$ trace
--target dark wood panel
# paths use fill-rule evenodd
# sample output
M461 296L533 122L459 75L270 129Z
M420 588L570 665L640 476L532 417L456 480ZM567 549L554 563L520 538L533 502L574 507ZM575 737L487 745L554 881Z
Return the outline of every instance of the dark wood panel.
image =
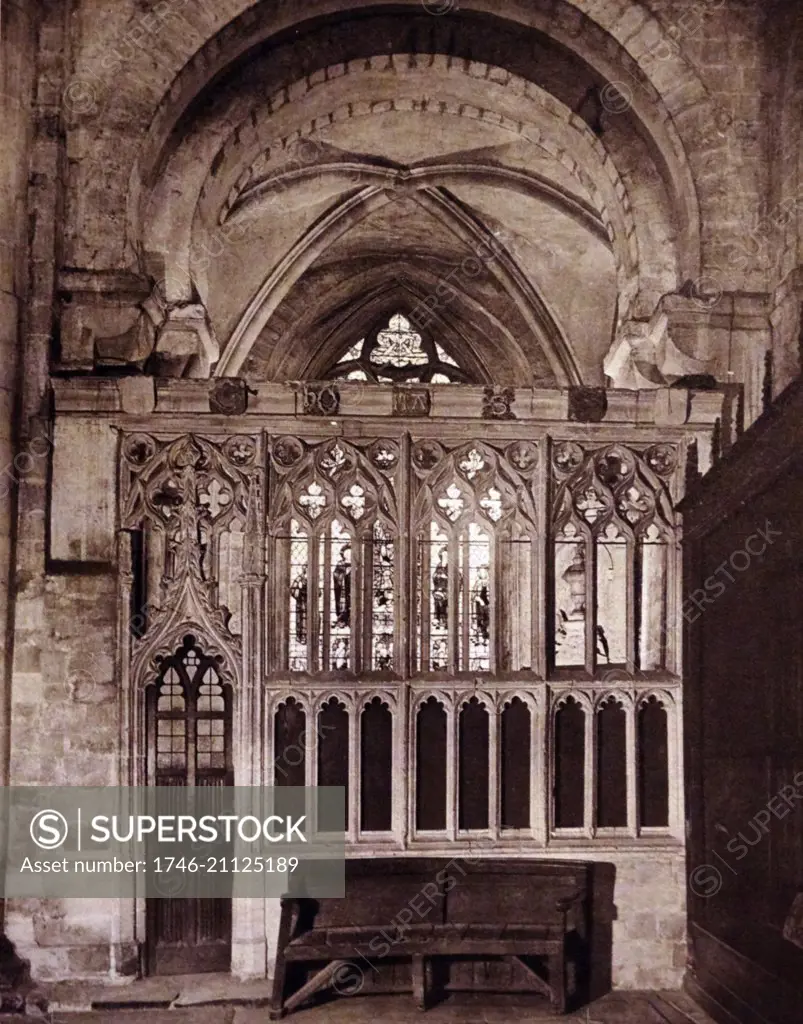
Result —
M526 703L515 697L502 713L501 724L501 820L502 828L522 829L530 827L531 773L531 715Z
M447 717L445 709L432 697L418 711L416 723L416 755L417 767L416 790L417 797L416 812L416 826L418 830L437 830L446 828L446 778L447 756Z
M597 756L598 762L597 823L599 827L625 827L627 823L626 725L626 715L623 707L614 701L608 700L597 714Z
M306 712L299 702L290 696L276 711L274 722L274 785L279 786L304 787L306 774Z
M665 827L669 824L668 759L668 720L666 710L653 698L638 710L638 752L639 814L641 825L648 827Z
M568 700L558 711L555 717L555 826L561 828L581 828L584 823L585 765L585 714L582 708L576 701Z
M464 830L487 829L489 820L489 715L487 709L473 697L461 710L459 718L459 775L458 798L458 827Z
M362 831L389 831L392 827L393 729L393 717L388 707L376 697L363 711L360 718L361 736L361 798L360 805L361 827Z
M323 787L343 787L345 791L345 802L344 806L345 820L348 821L349 783L349 715L345 708L336 698L332 698L322 708L318 717L318 786ZM321 794L318 812L319 816L318 823L321 831L337 831L342 829L343 825L338 812L333 814L333 808L325 794Z
M694 943L695 981L712 1012L722 1020L798 1022L803 998L803 950L783 937L784 923L797 893L803 890L803 477L803 384L799 380L684 500L684 719L687 809L690 823L689 869L711 865L720 873L715 892L689 892L689 912Z

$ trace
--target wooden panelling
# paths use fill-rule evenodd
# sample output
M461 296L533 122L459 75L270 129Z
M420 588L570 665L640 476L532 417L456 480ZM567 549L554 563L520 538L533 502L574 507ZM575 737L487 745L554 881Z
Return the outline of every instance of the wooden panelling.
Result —
M803 950L783 938L783 926L796 894L803 889L803 586L803 450L803 387L797 384L731 449L727 456L682 503L685 540L685 682L686 792L691 831L689 839L690 911L693 941L693 984L699 985L708 1009L723 1021L792 1023L799 1020L803 989Z

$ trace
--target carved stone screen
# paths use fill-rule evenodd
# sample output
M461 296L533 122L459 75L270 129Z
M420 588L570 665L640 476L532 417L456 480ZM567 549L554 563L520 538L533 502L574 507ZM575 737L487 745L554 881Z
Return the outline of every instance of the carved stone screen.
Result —
M513 420L473 440L392 428L348 437L318 433L223 437L128 435L122 439L122 480L129 545L130 593L146 614L130 626L133 672L146 686L157 683L149 666L174 654L191 634L214 670L209 692L192 700L220 701L246 670L250 721L266 723L256 768L221 716L173 711L159 719L152 755L166 772L186 746L182 729L193 728L197 771L239 763L268 784L345 786L349 842L363 845L457 843L478 838L536 844L579 836L678 834L679 800L672 765L678 758L676 669L670 632L675 598L677 551L671 492L676 476L676 450L663 443L584 445L579 441L520 436ZM399 361L423 359L416 333L395 320L368 352ZM183 670L178 661L161 679L166 701Z

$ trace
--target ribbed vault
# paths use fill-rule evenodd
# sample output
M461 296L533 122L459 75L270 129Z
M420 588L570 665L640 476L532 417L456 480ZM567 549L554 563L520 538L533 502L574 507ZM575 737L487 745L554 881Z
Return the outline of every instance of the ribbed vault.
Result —
M603 69L612 57L630 60L621 45L592 26L573 42L564 21L491 12L478 2L440 19L406 4L367 7L306 18L289 29L263 3L225 29L201 84L197 65L184 67L153 117L131 181L128 211L130 236L140 236L143 268L163 289L168 304L202 301L221 354L214 373L272 379L312 372L317 350L342 341L332 301L347 322L349 306L379 316L376 299L396 276L403 281L408 303L427 304L440 330L452 331L489 380L603 384L603 359L620 324L629 317L647 315L698 266L696 194L658 91L633 61L627 67L642 91L623 106L608 87ZM464 272L478 253L491 251L479 274Z

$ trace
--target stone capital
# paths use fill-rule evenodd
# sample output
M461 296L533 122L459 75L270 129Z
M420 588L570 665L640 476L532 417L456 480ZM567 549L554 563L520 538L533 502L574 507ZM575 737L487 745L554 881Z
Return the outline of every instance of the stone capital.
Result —
M714 295L697 294L691 286L663 297L650 318L627 320L620 325L604 363L605 372L614 387L630 389L663 388L683 378L708 377L723 381L728 380L734 333L768 332L770 312L770 297L764 293L737 293L725 292Z
M200 302L170 303L148 277L125 271L95 271L66 269L59 276L61 368L90 372L101 367L135 370L161 376L207 377L219 356L219 348L205 308Z
M58 283L60 319L60 367L64 369L90 371L99 365L114 366L132 365L142 367L153 346L154 334L151 324L143 322L141 304L151 292L151 285L146 278L126 271L109 271L99 272L67 268L60 273Z
M152 363L158 376L180 376L208 378L212 365L219 360L219 346L204 306L200 303L174 304L164 309L164 318L158 328ZM154 302L154 312L158 308Z

